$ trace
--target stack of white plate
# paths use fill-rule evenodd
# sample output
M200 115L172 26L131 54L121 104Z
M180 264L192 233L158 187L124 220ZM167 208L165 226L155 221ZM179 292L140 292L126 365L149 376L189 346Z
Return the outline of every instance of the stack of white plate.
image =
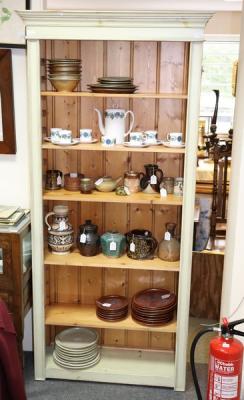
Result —
M91 329L78 327L74 327L63 331L58 334L55 339L55 348L53 354L54 361L60 366L65 368L74 369L83 369L91 367L98 363L100 359L100 351L98 345L98 334L95 330Z

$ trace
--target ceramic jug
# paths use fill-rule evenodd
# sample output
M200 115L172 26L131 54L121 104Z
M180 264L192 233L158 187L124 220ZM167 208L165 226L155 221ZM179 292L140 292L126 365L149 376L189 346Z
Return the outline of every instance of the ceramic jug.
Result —
M81 255L86 256L94 256L99 253L100 249L100 237L98 233L97 234L98 229L98 225L92 224L91 220L86 220L84 224L80 225L79 229L80 233L78 236L78 242L77 242Z
M163 178L163 171L159 168L157 164L147 164L143 166L145 167L146 173L141 172L142 176L142 177L140 181L140 186L143 192L151 194L156 193L160 191L160 183L162 182Z
M48 228L48 245L52 248L52 253L61 255L69 253L72 246L74 242L74 232L72 226L68 220L68 207L64 205L57 205L53 207L53 211L48 213L45 217L45 222ZM48 219L51 215L54 217L51 226L48 222Z
M147 230L141 229L135 229L126 233L127 249L127 256L133 259L151 259L154 257L154 253L157 247L157 240L153 237L151 232Z
M95 108L95 110L98 114L98 118L99 128L102 135L107 137L114 138L116 144L122 144L124 141L126 136L128 136L132 129L134 124L134 114L131 110L126 111L123 109L106 109L104 113L105 119L105 125L103 124L101 112ZM131 116L131 121L129 130L125 133L125 123L126 117L130 114Z
M175 236L175 232L176 224L174 223L166 223L166 231L164 237L164 239L159 243L158 252L158 257L163 260L166 261L178 261L180 258L180 244L178 240L173 236Z
M124 173L124 186L128 189L130 193L136 193L140 191L141 190L140 185L140 179L141 173L140 173L133 171L128 171Z

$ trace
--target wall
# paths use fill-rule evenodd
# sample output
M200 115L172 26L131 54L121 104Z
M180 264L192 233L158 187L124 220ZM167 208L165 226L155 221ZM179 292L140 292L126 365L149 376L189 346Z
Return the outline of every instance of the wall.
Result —
M241 24L241 12L217 12L211 19L208 23L206 27L205 32L206 34L221 35L236 35L240 34Z
M224 11L241 11L241 1L209 0L162 0L123 0L123 2L119 2L119 8L115 0L89 0L91 1L84 0L32 0L33 5L40 7L42 2L43 8L52 9L85 9L89 10L94 9L113 10L117 9L126 10L133 10L131 9L140 10L201 10Z
M0 204L18 205L25 208L30 208L28 160L28 154L27 150L28 146L27 133L27 105L26 82L26 54L24 49L12 49L12 56L13 80L14 94L15 120L17 147L17 151L16 155L0 155Z

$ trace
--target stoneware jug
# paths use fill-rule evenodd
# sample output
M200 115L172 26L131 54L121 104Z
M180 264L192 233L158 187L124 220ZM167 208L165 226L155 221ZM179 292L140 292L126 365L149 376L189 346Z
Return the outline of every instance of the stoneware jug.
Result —
M98 114L98 118L99 128L102 135L107 137L114 138L116 144L122 144L124 141L126 136L128 136L132 129L134 124L134 114L131 110L126 111L123 109L106 109L104 113L105 119L105 125L103 124L101 112L95 108L95 110ZM131 116L131 121L129 129L126 133L125 130L125 120L128 114L132 115Z
M160 191L160 183L162 182L163 178L163 171L159 168L157 164L145 164L144 167L146 172L145 173L141 172L142 177L140 181L140 186L143 192L151 194L156 193Z
M98 254L100 250L100 237L98 233L97 234L98 229L98 226L92 223L91 220L86 220L84 224L80 225L79 229L80 233L78 236L78 242L77 242L81 255L89 257L94 256Z
M158 257L163 260L166 261L178 261L180 258L180 244L178 240L173 236L175 236L175 232L176 224L174 223L166 223L166 231L163 240L159 243L158 250Z
M48 228L48 245L52 248L52 253L61 255L69 253L72 246L74 242L74 232L72 226L68 220L68 207L64 205L57 205L53 207L53 211L48 213L45 217L45 222ZM53 215L53 221L51 225L48 222L48 218Z
M153 237L151 232L147 230L141 229L135 229L126 233L127 249L127 256L133 259L153 259L155 250L156 250L157 246L157 240Z

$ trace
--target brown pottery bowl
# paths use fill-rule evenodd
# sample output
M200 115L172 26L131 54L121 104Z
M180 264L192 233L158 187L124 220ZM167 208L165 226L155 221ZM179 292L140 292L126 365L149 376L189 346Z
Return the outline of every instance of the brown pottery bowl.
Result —
M53 79L49 78L50 81L52 85L57 91L62 92L72 92L77 86L80 80L78 79L71 80L69 79Z

